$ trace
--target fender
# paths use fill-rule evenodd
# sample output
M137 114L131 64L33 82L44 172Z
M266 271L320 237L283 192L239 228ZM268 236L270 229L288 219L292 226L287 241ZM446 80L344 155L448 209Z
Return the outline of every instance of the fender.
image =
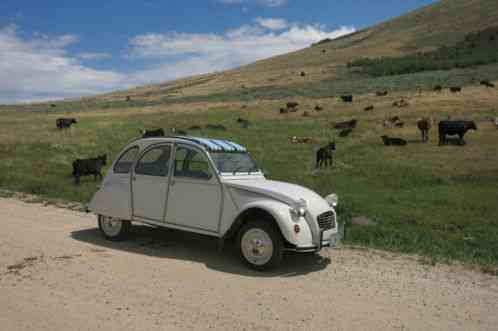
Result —
M291 244L297 246L309 246L312 241L312 233L304 217L297 218L293 218L290 213L290 206L284 203L276 200L259 200L248 203L241 208L236 216L232 226L227 230L223 236L224 239L228 238L235 234L242 225L244 221L240 216L246 211L250 209L259 209L265 211L274 218L284 238ZM299 225L300 230L297 235L294 231L294 225Z

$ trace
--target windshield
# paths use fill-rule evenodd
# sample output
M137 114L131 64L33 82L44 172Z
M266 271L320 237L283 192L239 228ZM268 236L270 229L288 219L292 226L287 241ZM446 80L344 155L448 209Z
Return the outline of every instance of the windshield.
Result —
M255 162L248 153L211 152L211 156L219 172L224 173L243 173L258 172L259 168Z

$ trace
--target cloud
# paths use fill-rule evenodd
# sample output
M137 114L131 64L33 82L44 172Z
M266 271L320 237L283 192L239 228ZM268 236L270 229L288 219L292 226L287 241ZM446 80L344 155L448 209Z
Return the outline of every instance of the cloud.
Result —
M228 69L270 57L298 50L306 47L325 38L333 39L355 31L354 27L343 27L329 31L319 25L308 25L304 26L296 25L289 26L284 20L274 19L271 24L261 24L261 18L256 25L244 25L236 29L229 30L222 34L167 33L163 34L150 33L136 36L130 40L130 58L139 58L161 63L147 71L134 73L134 80L139 81L147 78L157 81L176 78L187 75L198 74ZM277 32L275 30L278 25L273 22L285 23L288 27Z
M79 41L75 35L65 35L52 37L38 33L29 38L23 37L16 27L11 25L0 29L0 103L12 103L25 101L57 99L96 94L145 84L161 82L182 77L213 72L233 68L259 60L305 48L311 44L326 38L333 39L355 31L354 27L343 27L333 30L317 25L305 25L291 24L280 18L257 18L253 24L243 25L220 34L208 33L151 33L138 35L130 39L125 61L146 64L143 69L126 73L115 70L96 70L81 62L108 58L112 54L95 52L83 52L72 56L65 48Z
M239 4L245 4L252 3L268 7L280 7L286 4L287 4L288 0L218 0L219 2L230 5Z
M271 30L280 30L284 29L288 27L287 21L283 19L273 18L263 18L259 17L254 20L259 24L259 25L265 28L267 28Z
M51 98L62 98L101 93L115 88L124 86L125 75L113 71L97 70L84 66L76 59L71 57L66 54L65 48L79 40L76 36L70 35L51 37L38 33L30 39L20 37L15 25L10 25L0 29L0 103L11 103L29 100L41 100Z
M77 57L83 60L99 60L111 58L113 56L109 53L101 52L84 52L79 54L78 53Z
M259 0L258 2L270 7L279 7L285 5L287 2L287 0Z

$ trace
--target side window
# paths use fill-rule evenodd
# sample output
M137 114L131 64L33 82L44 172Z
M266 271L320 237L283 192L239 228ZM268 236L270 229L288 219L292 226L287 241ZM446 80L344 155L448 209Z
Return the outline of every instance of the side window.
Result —
M123 174L129 173L131 167L137 156L139 151L139 147L132 147L123 154L122 154L120 158L116 163L113 169L114 173Z
M135 174L154 176L159 176L163 177L168 176L169 163L171 152L171 146L166 145L156 147L149 150L143 155L137 163L135 170Z
M174 173L175 177L183 177L203 179L210 179L212 175L207 158L200 152L194 149L184 146L180 146L176 148L175 159Z

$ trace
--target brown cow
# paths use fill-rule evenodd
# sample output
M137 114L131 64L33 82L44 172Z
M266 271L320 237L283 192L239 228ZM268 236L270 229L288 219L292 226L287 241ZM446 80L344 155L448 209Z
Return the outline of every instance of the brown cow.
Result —
M423 118L419 120L418 119L417 126L421 133L422 137L422 142L426 143L429 139L429 130L431 129L432 125L431 120L427 118Z

